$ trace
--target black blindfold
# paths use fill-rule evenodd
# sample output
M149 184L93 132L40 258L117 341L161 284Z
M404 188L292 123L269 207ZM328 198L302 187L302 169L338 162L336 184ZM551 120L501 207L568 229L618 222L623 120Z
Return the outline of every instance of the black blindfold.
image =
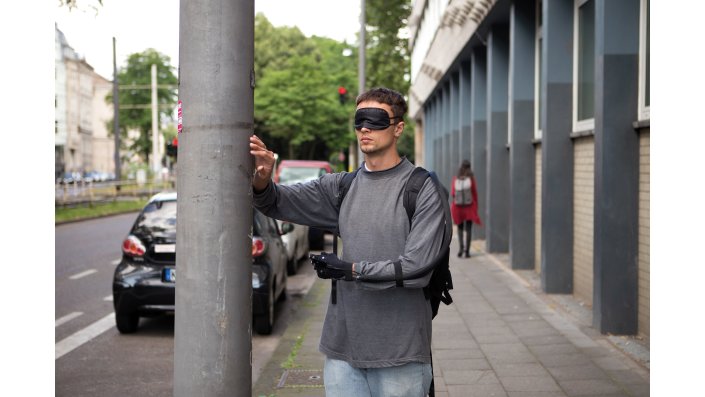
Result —
M379 108L361 108L356 111L355 116L354 125L355 129L359 130L363 128L367 128L371 130L382 130L387 128L394 123L392 123L392 119L399 118L398 115L390 118L386 110Z

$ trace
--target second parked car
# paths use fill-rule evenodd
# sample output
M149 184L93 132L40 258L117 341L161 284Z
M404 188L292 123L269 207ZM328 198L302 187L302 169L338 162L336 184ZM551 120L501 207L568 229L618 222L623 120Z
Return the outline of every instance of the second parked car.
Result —
M331 164L325 161L305 160L282 160L279 164L274 179L276 183L288 185L289 184L304 183L317 178L328 173L332 173L333 169ZM322 250L324 247L324 231L317 228L308 228L308 243L312 249Z

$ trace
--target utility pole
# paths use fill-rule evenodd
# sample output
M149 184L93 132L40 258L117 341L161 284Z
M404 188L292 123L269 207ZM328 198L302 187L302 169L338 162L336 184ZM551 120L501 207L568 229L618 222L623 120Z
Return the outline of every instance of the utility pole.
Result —
M175 306L174 397L215 396L250 396L252 388L251 369L252 270L251 266L252 194L253 159L249 152L249 137L253 134L254 104L254 0L180 0L179 96L182 106L182 126L179 138L178 204L176 267L178 274Z
M361 94L365 91L366 71L365 72L366 64L366 33L365 29L366 19L365 14L366 2L365 0L361 0L360 23L359 52L358 79L358 93ZM357 155L357 165L355 169L361 164L364 159L364 156L358 144Z
M157 64L151 64L151 94L152 116L152 163L153 179L156 179L160 169L159 148L158 110L157 85Z
M118 183L121 179L120 150L120 141L119 118L119 109L118 86L118 74L116 56L116 40L113 36L113 65L114 69L113 92L114 122L114 146L115 144L114 152L115 174L115 178ZM121 185L117 184L115 188L119 191Z

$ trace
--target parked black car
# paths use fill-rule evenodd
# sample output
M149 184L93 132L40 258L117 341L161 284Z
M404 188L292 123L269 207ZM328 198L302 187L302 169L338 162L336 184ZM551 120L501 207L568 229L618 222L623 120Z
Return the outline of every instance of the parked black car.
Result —
M122 245L123 256L114 273L113 286L113 299L117 329L122 333L131 333L137 330L140 317L146 317L175 311L176 249L176 228L177 198L176 193L160 193L151 198L139 215ZM279 230L276 221L253 209L252 267L253 313L253 322L255 331L261 334L270 334L274 323L274 301L286 299L287 263L287 255L280 236L293 229L293 225L285 222Z

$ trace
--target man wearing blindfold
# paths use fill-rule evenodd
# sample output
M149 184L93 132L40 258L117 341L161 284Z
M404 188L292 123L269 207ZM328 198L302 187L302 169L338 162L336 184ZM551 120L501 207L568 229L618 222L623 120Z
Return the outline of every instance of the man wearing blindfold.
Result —
M430 351L432 310L423 290L431 276L431 272L420 278L403 280L402 286L396 281L373 282L365 281L377 276L381 279L417 272L434 259L441 250L445 225L442 200L431 178L427 178L416 199L416 208L411 223L403 205L403 194L406 183L415 166L397 152L397 142L404 129L403 117L407 110L406 102L400 93L386 88L376 88L358 95L354 125L359 146L364 156L364 161L342 202L338 202L340 181L346 173L328 174L307 183L284 186L275 184L271 179L275 162L273 154L257 136L250 137L250 148L256 162L253 184L255 206L266 215L279 219L329 230L337 230L343 242L343 252L339 259L334 252L311 256L319 277L338 281L330 300L323 327L319 349L325 356L324 379L327 397L354 396L426 396L432 380Z

